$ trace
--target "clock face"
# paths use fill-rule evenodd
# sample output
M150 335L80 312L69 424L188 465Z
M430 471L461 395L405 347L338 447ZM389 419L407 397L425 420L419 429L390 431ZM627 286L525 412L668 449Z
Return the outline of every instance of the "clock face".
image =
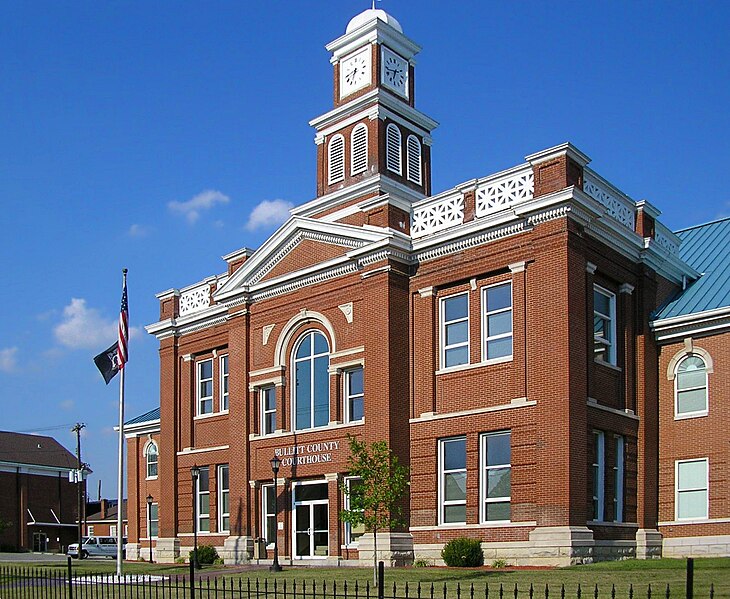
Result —
M409 66L407 61L386 48L383 48L382 55L382 82L390 88L402 95L408 97L408 70Z
M370 49L367 48L362 51L341 61L340 66L340 96L343 97L371 83Z

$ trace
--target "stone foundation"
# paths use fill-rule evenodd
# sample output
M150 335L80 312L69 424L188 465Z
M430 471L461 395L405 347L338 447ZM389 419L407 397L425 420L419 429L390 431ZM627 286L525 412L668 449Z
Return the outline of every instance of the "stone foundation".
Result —
M225 539L223 548L217 549L219 555L224 561L225 565L233 565L250 563L253 554L254 544L254 538L246 536L230 536Z
M136 543L126 543L125 550L126 560L134 561L138 561L140 557L140 544Z
M176 538L158 538L156 542L156 549L155 554L157 563L175 563L175 560L180 557L180 540Z
M377 537L377 557L378 561L383 561L386 565L395 566L412 565L414 557L414 547L412 535L410 533L388 532L378 532ZM372 533L366 533L358 539L358 556L360 565L371 565L373 562L373 556L374 542Z
M655 529L638 529L636 535L636 557L639 559L644 559L661 558L663 553L662 546L662 535Z
M711 557L730 556L730 535L722 535L720 536L703 536L668 538L664 538L663 543L663 557Z

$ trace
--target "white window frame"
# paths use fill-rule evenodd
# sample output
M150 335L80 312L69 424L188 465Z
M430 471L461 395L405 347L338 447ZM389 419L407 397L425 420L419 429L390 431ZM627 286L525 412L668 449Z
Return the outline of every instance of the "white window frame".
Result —
M605 431L593 430L594 450L594 459L592 465L592 482L593 521L598 522L605 522Z
M117 525L110 525L110 532L109 536L112 537L116 538L117 536Z
M677 363L674 372L674 401L675 419L695 418L708 415L709 411L709 387L708 364L704 357L696 353L688 353L681 358ZM695 358L701 360L704 365L704 386L698 387L694 387L681 390L685 392L704 388L705 394L705 409L685 412L680 412L679 407L679 392L678 384L680 377L679 369L684 362L690 358Z
M504 520L487 520L487 514L486 503L509 503L511 517L511 484L510 487L510 495L499 497L488 497L488 471L510 468L510 478L511 476L511 458L509 463L501 464L487 465L487 452L489 439L499 436L509 436L510 444L510 456L511 454L511 430L503 430L480 434L480 471L481 475L480 479L480 522L485 525L490 525L511 522L511 518Z
M445 500L445 483L446 475L456 473L462 472L467 476L466 480L468 485L468 472L466 466L466 436L458 436L453 437L443 438L438 440L438 524L441 526L460 526L466 524L466 519L462 522L446 522L444 517L445 511L445 507L455 505L464 505L466 510L468 491L463 500ZM464 468L446 470L444 457L446 445L451 442L457 441L464 441L465 449L464 464Z
M230 528L230 468L228 464L222 464L217 466L217 475L216 479L217 487L217 532L229 532ZM224 470L228 472L228 487L223 487L223 472ZM227 497L229 502L228 511L224 511L224 497ZM228 521L228 526L226 526L224 521L227 517Z
M609 341L597 336L594 330L594 344L599 343L606 347L607 360L597 357L593 359L599 362L603 362L615 366L617 363L617 342L616 333L617 323L616 294L594 283L593 289L594 295L593 307L594 321L597 316L608 322L608 328L611 338ZM610 314L607 315L597 311L595 304L595 294L597 293L609 298L609 308Z
M336 134L329 140L327 152L328 162L327 166L328 180L328 186L345 180L345 137L341 134Z
M344 387L343 393L344 403L345 422L364 422L364 369L362 365L356 367L350 368L344 371L343 381ZM351 376L357 371L361 371L363 378L363 393L355 394L350 395L349 389L350 389L349 381ZM356 420L352 417L350 405L352 399L358 399L358 398L362 400L363 406L363 414L361 418Z
M210 471L208 466L200 467L200 473L196 481L196 520L195 525L198 534L210 533ZM203 471L207 473L208 490L201 490L201 480L203 475ZM202 512L202 498L207 495L208 497L208 512ZM201 527L201 523L203 520L207 520L207 530L203 530Z
M94 525L87 525L87 536L89 537L94 536Z
M709 519L709 458L694 458L696 459L675 460L675 521L690 521L695 520L700 521ZM685 518L680 518L680 497L683 492L705 491L705 511L704 516ZM679 489L679 470L680 464L690 464L688 463L704 464L705 479L705 483L703 487L691 487L684 489Z
M462 367L470 364L471 343L470 342L471 333L470 328L470 293L467 291L439 298L439 313L440 331L439 335L440 353L440 365L441 369ZM466 316L461 318L455 319L447 322L445 306L447 302L463 295L467 297L467 305ZM455 324L466 321L467 333L467 341L446 345L446 335L447 325ZM447 366L446 361L446 354L447 350L466 346L467 350L467 361L463 363Z
M276 501L276 495L275 486L272 484L265 484L261 486L261 515L262 521L261 536L266 542L268 538L269 526L268 518L273 518L274 535L277 534L278 527L276 515L276 511L272 514L268 513L267 493L272 492L275 494L274 501ZM267 547L273 547L274 543L267 543Z
M276 387L273 385L268 385L258 389L260 414L260 435L271 435L276 431L277 425L276 419L277 415L276 396ZM267 432L266 420L266 416L272 413L274 414L274 425L273 430ZM266 397L269 392L273 393L274 405L273 409L266 409Z
M147 538L152 539L157 539L159 535L159 504L153 501L147 511ZM153 522L157 523L157 534L152 535L152 524ZM152 518L152 507L157 508L157 518ZM126 537L126 530L125 535Z
M417 136L410 134L407 138L406 144L407 154L406 167L407 165L407 178L409 181L418 185L422 185L422 148L421 143Z
M219 384L220 412L229 412L229 357L227 353L219 357Z
M393 123L389 123L386 128L386 169L402 177L402 135L399 127Z
M615 440L614 473L614 522L624 522L624 489L625 455L625 438L621 435L615 435L614 440Z
M344 529L344 539L345 547L350 548L357 548L359 544L359 540L352 540L352 526L349 522L345 522ZM348 490L350 489L351 485L354 481L361 481L361 477L345 477L344 482ZM350 510L350 492L345 493L344 504L346 510Z
M482 318L482 362L487 363L495 363L511 361L514 355L514 302L512 281L504 281L489 285L483 287L481 292ZM510 294L510 307L491 311L488 311L487 297L489 290L502 286L509 286ZM491 336L488 335L488 317L493 314L505 313L510 312L510 321L511 323L510 332ZM512 350L509 355L499 357L491 359L488 358L488 345L490 341L494 341L507 338L511 339Z
M350 167L351 175L355 175L368 171L368 166L369 158L368 154L369 150L368 143L368 128L363 122L353 128L351 135ZM364 136L358 137L359 133L364 131Z
M196 362L196 402L197 408L196 412L198 416L206 415L214 413L214 387L213 383L214 379L214 363L212 358L207 358ZM202 373L202 368L205 363L210 363L210 378L203 378ZM202 384L210 381L210 395L202 396ZM203 411L203 404L210 402L210 411Z
M291 413L291 430L297 432L322 428L328 426L330 415L329 408L331 399L328 386L328 414L327 423L317 425L315 422L315 408L316 404L315 389L315 359L326 355L328 359L328 366L327 370L329 373L329 368L331 349L329 340L325 334L319 329L309 329L299 336L294 346L294 350L291 355L292 373L293 383L291 386L291 395L290 399ZM310 365L310 379L309 383L310 387L310 410L309 414L310 418L309 427L297 428L297 412L296 408L297 402L297 381L296 368L297 362L309 361ZM296 358L296 354L301 344L307 336L311 336L311 351L310 355L304 358ZM322 335L327 345L327 353L315 353L314 340L316 334Z
M159 466L159 450L158 446L156 442L151 439L147 444L144 451L145 460L145 464L146 480L155 480L158 478ZM155 467L155 474L150 476L150 467L152 464L150 461L150 451L154 446L154 455L157 457L153 463Z

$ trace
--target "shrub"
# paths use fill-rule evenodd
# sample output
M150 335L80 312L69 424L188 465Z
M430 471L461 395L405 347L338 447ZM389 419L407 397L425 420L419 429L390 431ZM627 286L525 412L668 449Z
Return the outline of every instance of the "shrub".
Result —
M445 545L441 553L443 559L447 566L454 567L477 567L482 566L484 562L484 558L480 542L475 539L461 537L450 541Z
M201 565L204 564L213 564L219 556L214 546L207 545L199 545L198 548L198 561ZM189 558L191 561L194 559L194 555L193 551L189 551Z
M432 564L431 564L430 560L423 558L419 558L414 560L413 565L414 568L422 568L431 567Z
M491 567L497 569L507 568L508 564L505 559L497 559L492 562Z
M175 558L175 563L178 564L184 564L186 563L186 559L184 557L180 556L180 557ZM192 556L192 551L191 554Z

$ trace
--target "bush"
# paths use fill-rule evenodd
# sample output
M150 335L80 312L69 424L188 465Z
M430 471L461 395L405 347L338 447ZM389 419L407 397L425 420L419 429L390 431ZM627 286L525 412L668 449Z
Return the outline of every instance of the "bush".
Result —
M414 568L424 568L431 567L432 563L428 559L424 558L419 558L414 560L413 565Z
M198 548L198 561L201 565L206 564L213 564L219 557L215 547L207 545L199 545ZM189 559L192 561L194 558L194 552L190 550L189 555Z
M505 568L509 565L504 559L497 559L492 562L491 567L496 569L500 569Z
M443 559L447 566L454 567L478 567L483 565L484 561L484 557L479 540L462 537L450 541L446 544L441 553Z

